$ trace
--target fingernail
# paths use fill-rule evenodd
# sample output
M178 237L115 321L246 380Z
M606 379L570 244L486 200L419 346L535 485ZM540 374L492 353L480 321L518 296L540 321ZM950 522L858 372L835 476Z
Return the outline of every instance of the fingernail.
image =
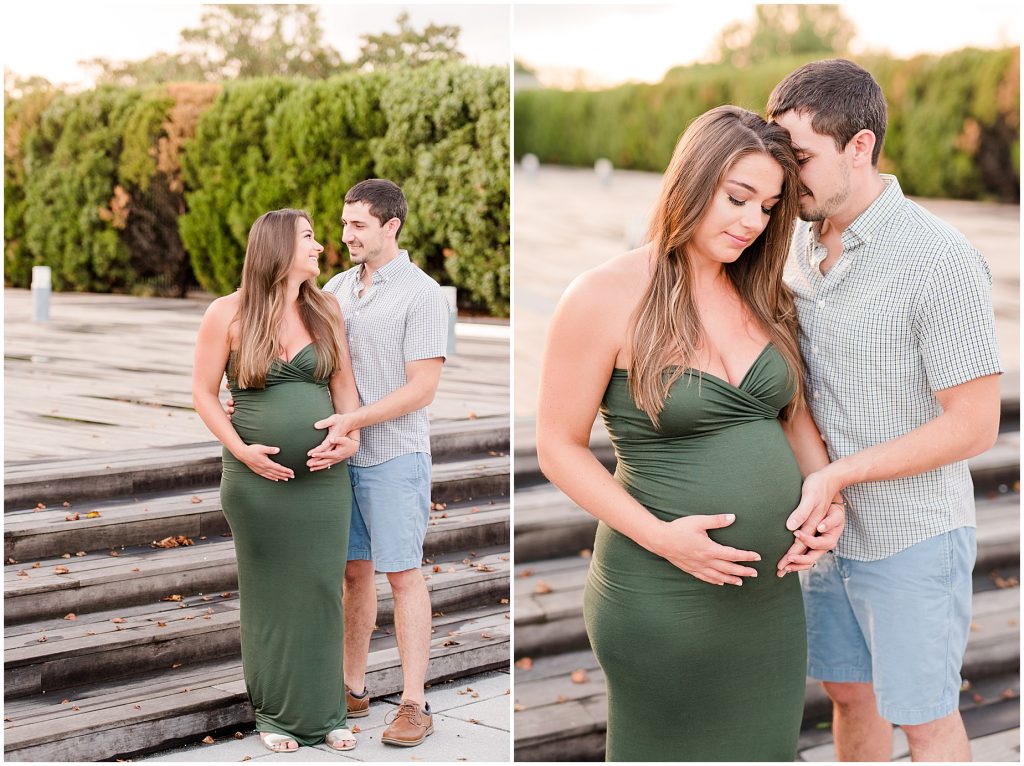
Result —
M749 576L757 578L756 577L758 576L758 573L755 571L753 571L753 573Z
M735 515L733 514L726 514L725 518L726 518L727 521L731 522L735 520Z
M757 561L761 561L761 557L759 555L755 555L757 556L752 560Z
M818 532L822 532L823 534L826 530L825 524L820 524L817 529Z

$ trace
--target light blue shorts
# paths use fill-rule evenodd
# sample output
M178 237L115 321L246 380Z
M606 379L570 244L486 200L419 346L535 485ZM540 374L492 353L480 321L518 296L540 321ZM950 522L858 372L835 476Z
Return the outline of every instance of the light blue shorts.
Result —
M417 569L422 565L423 545L430 509L431 473L431 458L429 454L417 452L403 455L373 466L361 467L349 465L353 494L353 505L349 539L348 560L372 560L378 572L395 572Z
M814 568L802 574L809 652L808 675L821 681L873 683L879 715L897 725L923 724L947 716L958 708L961 668L971 622L972 572L976 556L975 528L963 527L921 542L882 560L862 562L826 553Z

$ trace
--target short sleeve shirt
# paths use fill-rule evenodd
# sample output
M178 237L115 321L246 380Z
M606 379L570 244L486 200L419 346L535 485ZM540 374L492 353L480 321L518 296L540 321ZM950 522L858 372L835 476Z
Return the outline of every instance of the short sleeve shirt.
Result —
M842 234L842 256L824 276L819 268L828 251L818 240L815 224L797 221L785 278L793 290L799 317L799 340L806 367L807 399L833 461L905 434L942 414L935 392L1001 371L991 297L991 275L985 260L961 233L904 197L895 176L883 175L884 191ZM839 556L864 561L883 559L927 538L964 526L975 526L973 486L966 461L959 461L908 478L855 484L843 490L848 503L847 525L835 551Z
M332 278L323 288L337 297L344 317L353 370L361 404L369 405L387 396L407 383L405 364L412 361L446 356L450 307L437 282L410 261L407 251L401 249L398 256L373 274L370 286L362 289L362 265L354 267ZM416 452L430 453L429 425L426 407L393 419L363 428L359 450L348 461L353 465L361 467L376 465L399 456Z

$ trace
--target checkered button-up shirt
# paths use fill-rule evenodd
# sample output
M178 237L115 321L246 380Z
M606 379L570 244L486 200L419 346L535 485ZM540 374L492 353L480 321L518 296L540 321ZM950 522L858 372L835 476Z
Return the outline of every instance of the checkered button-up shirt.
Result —
M942 414L934 392L1001 371L991 299L991 273L981 254L957 231L905 197L895 177L884 175L885 191L842 233L842 258L823 276L819 268L827 253L812 223L797 221L785 279L794 291L799 318L801 351L806 364L807 400L833 461L907 433ZM973 486L966 461L959 461L908 478L851 485L843 491L848 503L847 525L835 553L863 562L885 558L926 539L963 526L975 526Z
M323 288L337 297L343 314L356 384L362 405L369 405L387 396L407 383L405 364L412 361L446 356L450 306L437 283L410 261L407 251L401 249L398 256L373 274L370 286L363 289L361 264L333 277ZM359 450L348 461L353 465L362 467L376 465L399 456L416 452L430 453L429 425L426 407L396 418L363 428Z

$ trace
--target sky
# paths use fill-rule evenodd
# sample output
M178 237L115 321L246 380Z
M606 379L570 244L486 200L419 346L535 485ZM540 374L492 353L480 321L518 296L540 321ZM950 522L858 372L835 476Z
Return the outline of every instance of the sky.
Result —
M514 11L514 50L517 58L537 70L543 84L559 87L604 87L627 81L658 82L670 67L706 61L719 31L732 22L753 20L755 3L720 0L709 3L661 5L620 4L596 5L516 5ZM997 47L1020 43L1021 15L1013 2L942 3L898 2L868 2L840 4L858 32L851 53L884 50L902 58L922 53L939 53L967 46Z
M0 36L4 66L21 76L40 75L55 83L88 86L90 73L76 63L81 60L99 58L134 60L147 57L159 51L176 52L181 29L198 26L202 11L201 3L140 2L132 3L98 3L28 2L4 3ZM470 64L507 66L510 58L510 13L508 4L454 5L410 4L321 4L320 19L327 40L348 61L357 57L363 34L397 30L395 20L402 10L408 10L413 27L420 29L430 23L460 25L460 48ZM56 16L61 24L53 23Z

